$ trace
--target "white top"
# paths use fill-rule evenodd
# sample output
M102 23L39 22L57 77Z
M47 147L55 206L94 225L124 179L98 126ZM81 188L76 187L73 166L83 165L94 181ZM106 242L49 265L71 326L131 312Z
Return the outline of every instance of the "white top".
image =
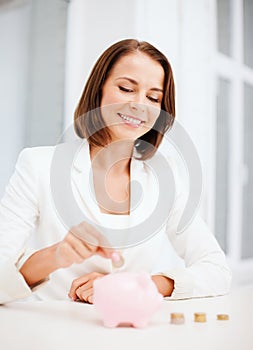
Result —
M176 234L183 208L182 194L180 192L179 182L176 178L175 200L171 202L170 193L165 189L159 190L159 186L165 180L160 178L161 168L157 174L152 166L159 163L159 155L153 157L156 162L142 161L133 158L131 162L131 200L130 215L110 215L101 213L92 193L93 188L90 182L91 168L88 142L84 141L80 144L68 143L57 146L25 149L19 155L15 172L11 178L0 206L0 303L5 303L16 299L29 297L34 292L41 300L66 299L71 284L73 280L89 272L111 273L115 271L146 271L152 274L165 275L175 280L175 287L171 297L176 299L220 295L228 292L231 280L231 274L224 255L215 238L201 218L197 215L183 233ZM95 255L80 264L75 264L68 268L58 270L50 275L49 281L38 286L32 291L26 283L19 270L28 257L37 250L53 244L63 239L71 225L77 224L84 219L102 228L104 233L111 244L120 250L125 260L124 266L118 269L114 269L110 260ZM174 202L168 219L166 203L159 207L159 201L163 196L163 202L168 196L168 204ZM175 166L170 164L176 177ZM138 187L134 181L138 181L142 188Z

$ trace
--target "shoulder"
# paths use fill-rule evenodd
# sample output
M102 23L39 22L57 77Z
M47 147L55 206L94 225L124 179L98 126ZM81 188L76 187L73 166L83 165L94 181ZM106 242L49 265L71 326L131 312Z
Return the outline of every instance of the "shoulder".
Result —
M40 146L38 147L31 147L25 148L21 151L19 155L19 159L31 158L35 158L40 157L47 158L51 156L52 156L56 146Z
M16 166L17 168L22 167L28 166L32 168L33 168L37 166L45 166L46 164L50 164L55 150L55 146L41 146L43 147L38 147L24 148L19 154Z
M16 169L23 168L31 169L35 169L38 171L44 171L49 168L53 166L54 168L59 167L63 164L71 166L74 156L81 144L81 143L78 139L78 142L71 142L61 143L54 146L44 146L38 147L24 148L20 153L16 165Z

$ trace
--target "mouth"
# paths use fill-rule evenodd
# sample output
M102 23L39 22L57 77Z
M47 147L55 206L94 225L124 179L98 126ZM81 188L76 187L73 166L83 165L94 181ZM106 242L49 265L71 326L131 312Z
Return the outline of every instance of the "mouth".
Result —
M126 115L121 113L117 113L119 117L123 120L124 123L130 126L137 128L142 124L145 122L140 119L135 117L134 117Z

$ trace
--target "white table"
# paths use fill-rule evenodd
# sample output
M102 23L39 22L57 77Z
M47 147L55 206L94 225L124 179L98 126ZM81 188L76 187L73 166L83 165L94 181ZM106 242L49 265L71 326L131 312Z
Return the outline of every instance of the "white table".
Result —
M253 350L253 285L235 290L228 296L177 301L164 301L163 305L146 328L140 329L121 327L110 329L103 326L99 315L92 305L67 301L33 302L16 302L0 307L0 350L7 350L66 350L85 349L122 350L126 349L133 350L166 350L170 349L195 350ZM181 325L170 324L170 312L183 312L185 316L185 324ZM193 312L207 312L207 323L194 323ZM230 321L216 321L216 313L229 313Z

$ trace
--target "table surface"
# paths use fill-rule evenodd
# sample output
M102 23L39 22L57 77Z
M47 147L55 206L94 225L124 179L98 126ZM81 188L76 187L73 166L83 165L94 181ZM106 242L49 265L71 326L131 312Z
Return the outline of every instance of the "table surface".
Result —
M188 349L215 350L253 350L253 326L252 322L253 314L253 286L245 286L234 290L227 296L172 301L164 299L162 307L153 317L148 326L142 329L137 329L130 327L105 328L99 315L92 305L68 301L18 302L0 306L0 350L27 350L31 349L42 350L88 349L105 350L143 349L148 350ZM170 312L184 312L186 322L182 325L174 325L170 323ZM207 317L207 323L194 323L194 312L205 312ZM227 321L218 321L215 316L219 313L228 313L231 318Z

